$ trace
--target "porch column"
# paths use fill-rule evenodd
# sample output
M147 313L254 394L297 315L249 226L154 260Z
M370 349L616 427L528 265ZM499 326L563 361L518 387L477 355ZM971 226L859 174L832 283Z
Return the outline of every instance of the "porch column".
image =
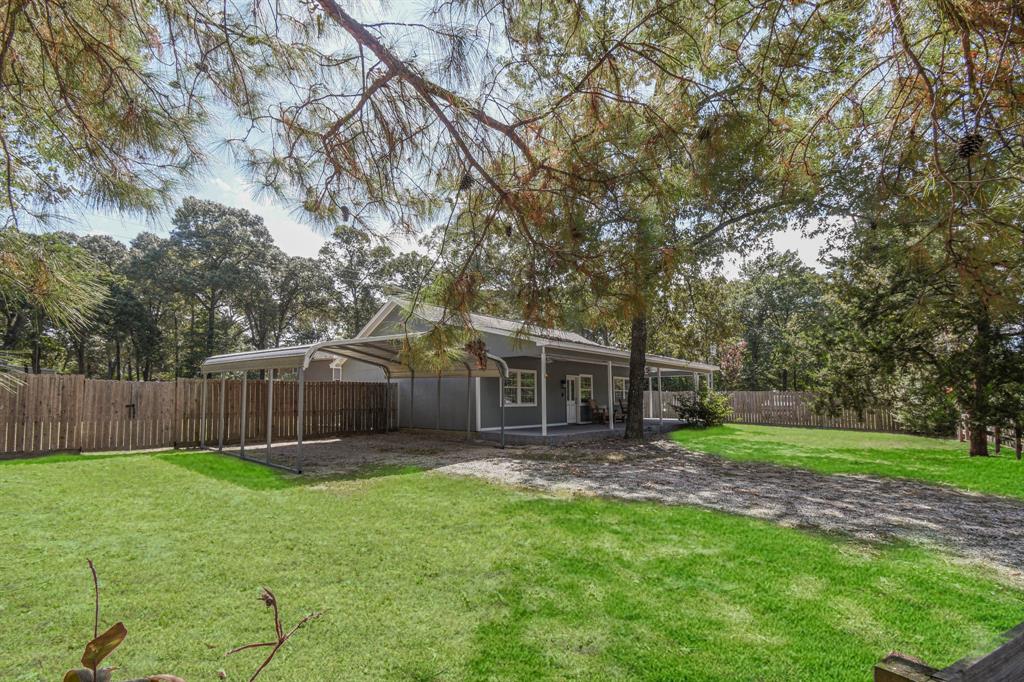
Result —
M694 371L693 376L694 389L695 393L699 392L700 388L700 374L695 372Z
M415 428L414 420L415 416L414 392L415 388L415 371L410 367L411 378L410 379L410 408L409 412L410 416L410 428Z
M648 378L648 398L647 403L648 403L650 419L654 417L654 404L653 381L653 377L649 375Z
M207 395L209 374L204 372L202 376L201 412L200 427L200 447L204 450L206 446L207 408ZM175 419L179 419L179 415L175 414ZM177 391L178 386L175 382L175 390Z
M302 455L304 420L304 382L305 368L301 365L298 370L298 384L297 389L298 393L297 400L297 439L296 472L302 473Z
M659 435L663 429L663 406L662 383L662 371L660 367L657 369L658 399L658 409L659 431Z
M613 402L614 398L613 384L612 361L607 361L607 386L608 404L607 419L608 417L609 430L614 430L614 406Z
M713 372L708 372L706 379L709 390L714 390Z
M222 371L220 381L219 412L218 450L223 452L225 425L225 400L226 386L225 375Z
M540 383L541 426L542 436L547 436L546 381L546 346L540 346L540 371L538 379Z
M240 455L243 459L245 455L245 448L247 417L247 371L243 371L241 386L240 415Z
M270 456L272 441L273 401L273 390L275 369L272 368L268 370L267 379L267 392L266 433L266 455L265 460L267 464L270 464Z
M472 408L472 370L467 363L466 405L467 409L466 416L466 437L467 441L471 440Z

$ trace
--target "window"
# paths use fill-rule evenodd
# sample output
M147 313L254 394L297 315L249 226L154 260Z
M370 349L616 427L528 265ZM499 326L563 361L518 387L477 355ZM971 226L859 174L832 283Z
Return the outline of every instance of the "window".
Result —
M342 381L342 367L332 366L332 379L335 381Z
M536 406L537 373L535 370L523 370L511 369L504 382L503 389L504 405L509 406Z
M586 403L593 399L593 377L590 375L579 375L579 387L580 403Z
M628 395L629 380L628 377L614 377L614 391L613 395L616 402L626 403Z

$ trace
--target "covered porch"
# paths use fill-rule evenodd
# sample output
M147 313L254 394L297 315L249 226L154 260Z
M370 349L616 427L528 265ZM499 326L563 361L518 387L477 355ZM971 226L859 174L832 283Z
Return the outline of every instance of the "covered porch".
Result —
M509 428L504 431L504 441L509 444L527 445L532 444L551 444L577 442L624 437L625 429L624 423L617 422L612 425L591 423L550 425L545 432L541 427ZM650 437L675 430L685 423L677 419L644 418L645 436ZM483 431L478 435L483 439L500 443L501 434L493 431Z

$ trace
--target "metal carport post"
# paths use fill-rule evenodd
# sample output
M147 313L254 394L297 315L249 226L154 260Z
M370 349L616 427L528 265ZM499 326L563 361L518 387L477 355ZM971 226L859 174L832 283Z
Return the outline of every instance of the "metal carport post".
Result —
M272 441L273 401L273 391L275 368L269 368L267 376L267 402L266 425L266 443L265 464L271 464L270 460Z
M297 388L298 392L297 401L297 436L296 473L302 473L302 455L303 437L304 415L304 392L305 370L305 366L300 366L298 370L298 384Z
M505 409L504 382L508 376L508 368L507 364L504 360L497 356L487 353L486 358L494 361L498 368L499 374L500 434L500 446L502 450L505 446Z

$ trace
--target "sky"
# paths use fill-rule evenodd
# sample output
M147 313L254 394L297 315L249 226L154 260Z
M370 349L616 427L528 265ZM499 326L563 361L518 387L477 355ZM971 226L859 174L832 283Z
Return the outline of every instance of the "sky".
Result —
M216 201L231 207L243 208L262 216L276 244L289 255L315 257L326 238L324 233L298 220L292 212L272 199L256 198L248 182L225 160L213 160L207 174L197 179L191 186L182 188L180 197L191 195L201 198ZM165 237L171 228L171 213L167 212L148 219L131 216L122 216L114 212L91 211L84 214L70 227L81 234L105 234L127 243L141 231L150 231ZM796 252L804 263L820 271L824 271L820 258L820 252L824 245L824 237L806 238L797 228L775 234L773 240L776 251L792 250ZM736 277L742 264L738 257L728 258L725 267L727 276Z

